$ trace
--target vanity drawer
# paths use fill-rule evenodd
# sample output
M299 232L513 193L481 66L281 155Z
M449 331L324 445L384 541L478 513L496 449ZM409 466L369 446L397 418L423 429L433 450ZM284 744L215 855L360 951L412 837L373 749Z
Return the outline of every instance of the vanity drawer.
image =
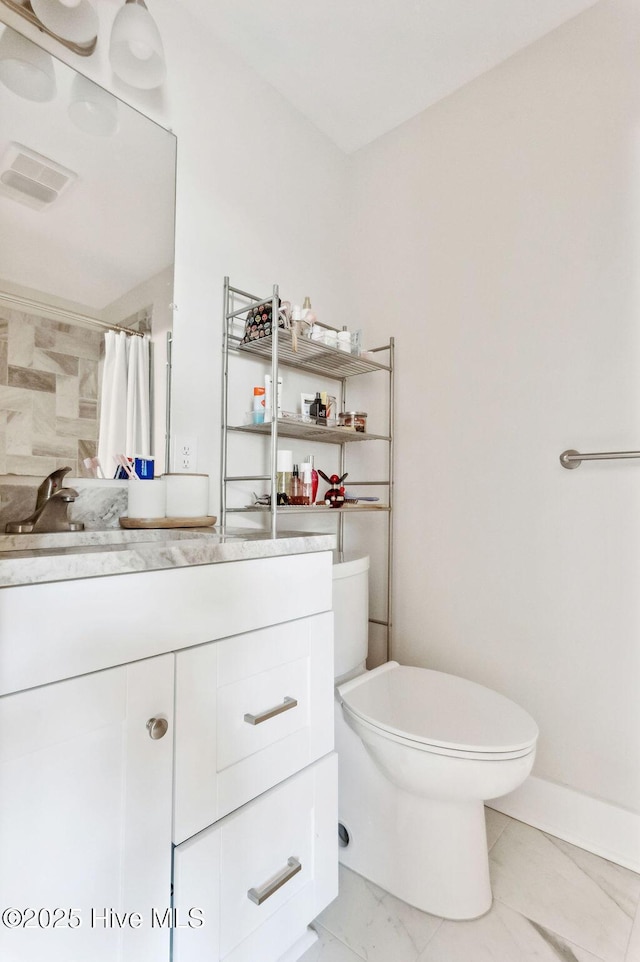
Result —
M219 688L217 695L218 753L218 770L223 771L230 766L309 727L311 699L310 655L307 642L302 656L263 672Z
M337 895L337 756L332 753L176 848L174 863L174 888L178 919L186 921L190 909L199 908L204 925L191 928L185 923L174 930L174 962L274 962L303 934L308 923Z
M177 845L333 749L333 615L328 612L183 651L176 654L176 715L174 840Z

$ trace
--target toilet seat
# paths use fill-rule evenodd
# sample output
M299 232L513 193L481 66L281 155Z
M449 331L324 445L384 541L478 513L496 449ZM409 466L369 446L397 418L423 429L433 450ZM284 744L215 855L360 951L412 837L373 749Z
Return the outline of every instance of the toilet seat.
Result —
M450 756L490 760L510 759L526 755L534 750L538 732L537 725L527 712L505 697L474 682L441 672L421 668L401 666L396 662L389 662L340 686L338 692L345 711L366 727L382 736L420 750Z

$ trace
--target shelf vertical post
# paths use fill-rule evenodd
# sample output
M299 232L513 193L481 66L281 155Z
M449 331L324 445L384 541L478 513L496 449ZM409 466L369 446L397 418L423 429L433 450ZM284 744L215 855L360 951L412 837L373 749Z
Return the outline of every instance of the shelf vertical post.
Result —
M173 338L173 332L169 331L166 335L166 398L165 421L165 463L164 470L167 475L170 471L170 449L171 427L172 384L172 360Z
M387 517L387 620L386 649L387 661L392 659L392 610L393 588L393 504L394 482L394 442L395 426L394 422L395 414L395 384L394 380L395 374L395 337L389 337L389 413L388 434L389 438L388 447L388 503L389 509Z
M278 372L279 368L278 357L279 311L279 285L273 285L272 304L272 346L271 369L272 380L271 401L271 470L271 536L275 539L277 535L277 461L278 439L278 422L277 418L278 408Z
M228 439L227 435L228 413L228 346L230 302L229 277L225 276L224 280L223 303L223 319L222 366L221 446L220 463L220 522L223 527L226 523L226 488L227 466L227 447Z

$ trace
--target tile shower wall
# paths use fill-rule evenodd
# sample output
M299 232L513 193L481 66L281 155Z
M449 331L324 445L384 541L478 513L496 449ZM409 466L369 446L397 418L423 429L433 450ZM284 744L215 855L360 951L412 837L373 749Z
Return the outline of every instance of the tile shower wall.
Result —
M53 320L0 306L0 473L44 477L57 468L69 466L74 477L90 476L83 464L83 460L96 455L99 423L99 365L104 353L103 331ZM138 332L150 334L152 327L152 307L145 307L122 321L122 326Z
M0 474L36 475L42 478L59 467L70 466L74 476L85 472L81 461L96 454L98 427L98 368L103 337L101 332L25 313L18 310L0 308Z

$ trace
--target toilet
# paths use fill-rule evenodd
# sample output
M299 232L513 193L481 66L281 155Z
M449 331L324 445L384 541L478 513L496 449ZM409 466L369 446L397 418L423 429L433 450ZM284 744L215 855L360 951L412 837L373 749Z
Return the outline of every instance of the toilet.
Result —
M533 768L538 730L536 723L523 709L505 697L472 681L429 669L403 666L393 661L367 672L365 665L368 643L368 556L333 564L333 583L336 694L335 735L339 764L339 850L342 863L397 897L423 911L452 920L473 919L486 913L492 905L483 801L509 793L523 782Z

